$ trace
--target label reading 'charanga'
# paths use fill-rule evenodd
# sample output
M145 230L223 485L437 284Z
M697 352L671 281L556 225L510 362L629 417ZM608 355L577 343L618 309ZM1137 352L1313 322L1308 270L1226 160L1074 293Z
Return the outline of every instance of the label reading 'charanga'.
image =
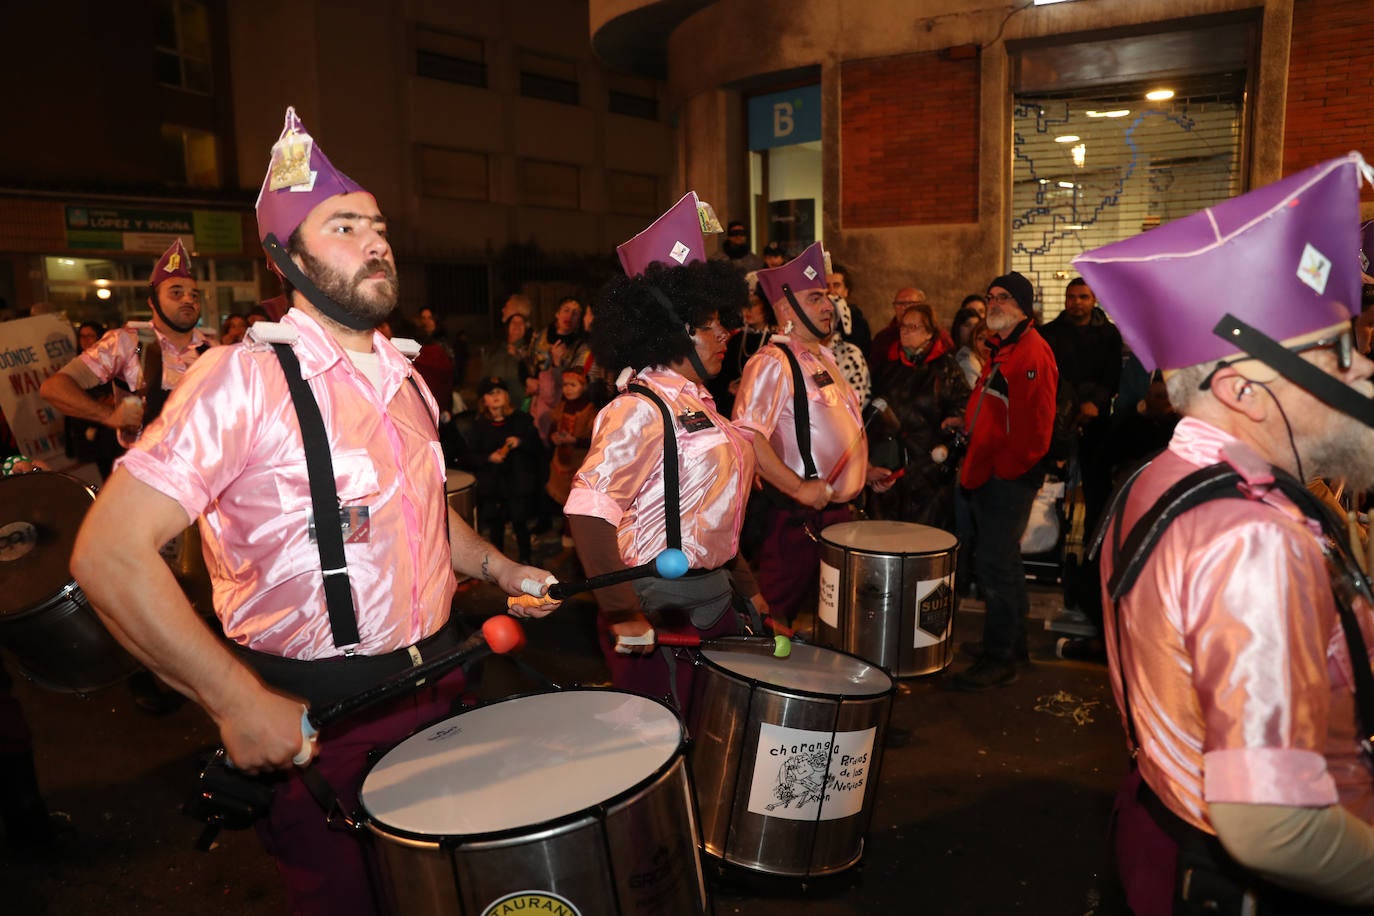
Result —
M837 733L803 730L761 723L748 808L751 813L794 820L834 820L860 813L871 768L876 727Z

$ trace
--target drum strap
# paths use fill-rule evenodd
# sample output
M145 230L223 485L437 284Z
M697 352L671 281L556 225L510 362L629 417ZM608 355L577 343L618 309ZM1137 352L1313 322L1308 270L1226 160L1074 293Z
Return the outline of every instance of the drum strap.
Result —
M795 432L799 452L802 458L805 473L804 480L818 479L819 475L812 453L809 417L809 409L804 378L798 358L784 343L774 343L785 356L790 366L793 383L793 397Z
M629 390L647 398L657 406L662 416L664 427L663 471L666 547L681 550L680 470L675 423L671 412L661 397L646 385L634 384L629 386Z

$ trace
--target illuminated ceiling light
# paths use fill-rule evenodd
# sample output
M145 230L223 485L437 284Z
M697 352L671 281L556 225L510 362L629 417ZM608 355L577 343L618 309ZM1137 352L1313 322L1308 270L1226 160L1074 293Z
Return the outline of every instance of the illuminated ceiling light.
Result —
M59 263L65 266L74 266L76 262L72 259L64 258L58 258Z
M1085 163L1086 151L1086 144L1080 143L1071 148L1071 155L1074 165L1079 168L1083 167Z
M1091 118L1120 118L1130 115L1130 109L1115 109L1106 111L1092 110L1086 110L1085 115Z
M1057 182L1058 187L1066 189L1072 189L1076 187L1075 182L1065 181Z
M1157 89L1149 91L1145 95L1146 99L1152 101L1165 101L1171 99L1175 96L1175 92L1170 89Z
M102 287L108 286L110 282L109 279L101 278L94 281L97 286Z
M1079 141L1080 137L1077 135L1067 134L1065 135L1061 135L1054 138L1055 142L1060 143L1073 143Z
M1067 2L1067 0L1033 0L1033 5L1037 6L1044 5L1049 5L1062 2Z
M104 287L102 287L96 290L96 297L103 300L109 299L112 294L111 290Z
M1040 179L1039 180L1039 184L1043 185L1048 184L1049 179L1042 178Z
M1067 224L1063 227L1065 230L1076 231L1081 230L1085 227L1081 224Z

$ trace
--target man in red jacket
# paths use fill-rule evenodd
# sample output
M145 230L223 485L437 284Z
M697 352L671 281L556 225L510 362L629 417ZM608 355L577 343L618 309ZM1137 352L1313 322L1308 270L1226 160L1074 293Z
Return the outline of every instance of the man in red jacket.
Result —
M1026 277L1014 272L993 280L988 289L987 324L997 336L992 339L992 359L984 368L965 410L965 426L970 438L959 481L970 493L978 540L974 574L985 603L983 642L966 647L976 662L954 677L955 687L973 692L1014 682L1017 664L1027 662L1025 623L1030 607L1019 543L1045 472L1043 461L1050 447L1055 417L1058 369L1051 349L1032 324L1034 288Z

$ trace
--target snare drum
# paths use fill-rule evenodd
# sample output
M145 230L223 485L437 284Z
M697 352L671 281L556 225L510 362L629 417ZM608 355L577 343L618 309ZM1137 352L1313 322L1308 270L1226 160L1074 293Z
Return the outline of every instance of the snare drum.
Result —
M900 678L939 672L951 663L953 652L952 629L957 606L954 576L958 541L952 534L937 528L906 522L869 520L829 525L820 533L822 552L815 642L849 652L869 660Z
M611 690L578 689L506 699L465 712L408 738L379 760L365 777L360 797L379 855L384 882L396 913L476 916L527 911L572 914L703 914L708 908L685 761L683 728L671 710L654 700Z
M446 496L449 506L466 522L475 529L477 525L476 512L475 475L464 471L450 468L447 472L446 489Z
M795 644L786 660L726 649L701 651L689 728L692 736L691 762L705 854L725 863L776 876L809 878L840 872L858 863L876 795L882 751L895 685L881 669L850 655L811 645Z
M91 487L74 477L50 471L0 478L0 644L15 654L22 672L40 686L56 691L84 693L106 687L128 677L138 669L138 663L108 634L68 571L76 533L95 496Z

